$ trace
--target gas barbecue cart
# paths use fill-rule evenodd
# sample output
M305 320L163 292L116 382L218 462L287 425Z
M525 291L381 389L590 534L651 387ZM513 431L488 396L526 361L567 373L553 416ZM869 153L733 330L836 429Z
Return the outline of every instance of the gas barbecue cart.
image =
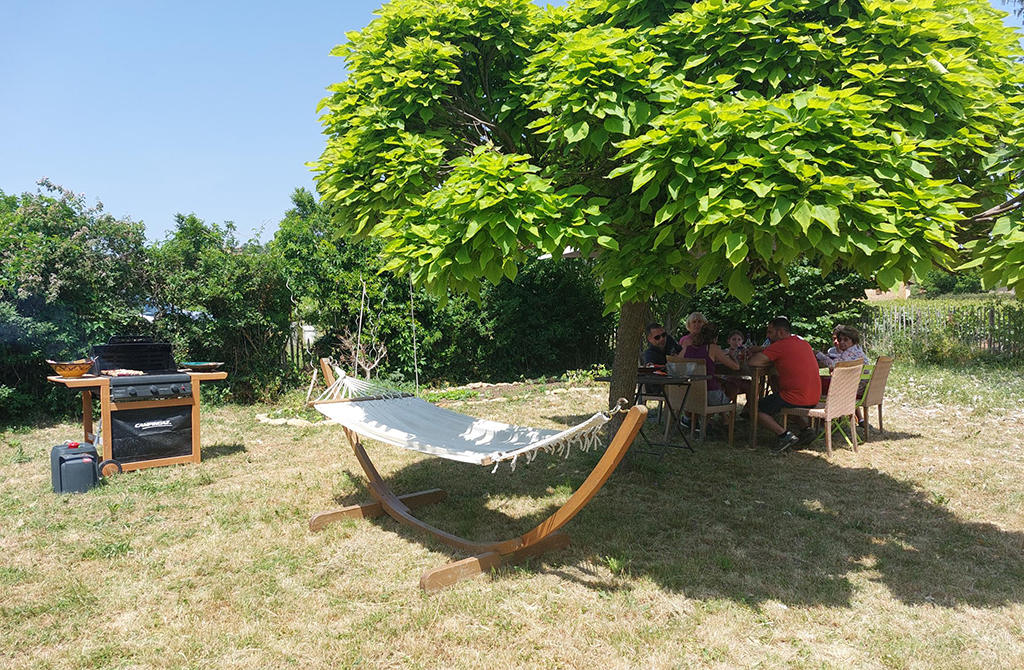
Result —
M174 363L169 344L145 338L111 338L109 344L93 346L91 354L97 359L90 374L75 378L49 375L48 380L82 392L84 438L86 442L95 443L97 436L93 429L93 397L100 399L102 458L119 461L125 471L176 464L200 462L200 382L224 380L227 372L179 370ZM105 370L135 371L131 376L113 376L101 374Z

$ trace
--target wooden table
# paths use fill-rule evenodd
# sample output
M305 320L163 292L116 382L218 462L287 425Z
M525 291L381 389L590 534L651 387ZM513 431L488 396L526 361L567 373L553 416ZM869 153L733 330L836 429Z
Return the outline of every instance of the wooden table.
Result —
M764 365L754 366L745 363L736 371L728 370L716 375L725 378L731 377L751 381L751 391L747 399L747 409L751 426L749 438L749 449L756 449L759 424L758 419L758 408L765 380L775 371L772 362Z
M190 455L123 463L123 471L183 463L200 463L200 382L222 380L227 377L227 372L199 372L180 370L189 375L192 386L192 396L173 398L160 398L115 402L110 397L110 377L93 375L71 378L56 375L47 377L48 381L59 384L81 392L82 397L84 442L95 443L96 435L93 431L93 397L98 393L101 410L101 421L108 435L112 426L111 415L115 411L191 406L192 428L192 450ZM103 460L113 459L112 439L103 439Z

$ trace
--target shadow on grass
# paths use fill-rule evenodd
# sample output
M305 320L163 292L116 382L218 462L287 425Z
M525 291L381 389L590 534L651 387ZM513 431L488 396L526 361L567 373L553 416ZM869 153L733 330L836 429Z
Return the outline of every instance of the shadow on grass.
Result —
M246 448L242 443L216 445L201 448L201 456L202 460L209 460L241 452L245 452Z
M546 415L542 418L568 427L574 426L589 419L594 414L576 414L572 415Z
M915 485L870 468L845 468L807 451L779 457L713 443L694 454L670 455L653 467L621 468L581 514L565 528L574 542L566 549L533 559L529 569L553 572L594 589L627 588L632 578L647 577L665 589L701 599L730 599L753 606L770 599L793 605L850 606L863 579L884 585L895 598L907 604L990 607L1024 601L1024 534L961 519ZM492 475L489 469L435 459L417 461L386 479L398 494L439 487L449 492L448 501L415 510L425 522L474 541L502 540L523 534L550 514L581 484L601 454L573 454L568 461L543 455L528 467L521 464L514 473L505 465ZM467 555L383 517L373 522L456 560ZM585 571L586 564L625 565L627 577L610 581ZM370 501L361 473L347 473L362 490L337 502L347 504Z

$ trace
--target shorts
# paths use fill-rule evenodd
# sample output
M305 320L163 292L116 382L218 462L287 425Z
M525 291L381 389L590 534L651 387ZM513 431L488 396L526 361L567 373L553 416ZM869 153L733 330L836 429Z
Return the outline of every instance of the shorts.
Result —
M764 413L773 416L779 414L783 408L803 408L807 409L816 407L818 404L810 405L797 405L787 402L778 393L773 393L762 398L759 403L758 408L759 413Z
M707 390L707 405L710 406L731 404L729 397L720 389Z

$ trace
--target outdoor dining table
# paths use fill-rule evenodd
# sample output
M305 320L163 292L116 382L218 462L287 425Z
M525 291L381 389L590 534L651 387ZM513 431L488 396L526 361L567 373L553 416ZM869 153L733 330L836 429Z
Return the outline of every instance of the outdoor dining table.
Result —
M669 442L673 431L679 429L679 418L693 382L710 380L713 376L705 374L700 375L686 374L656 374L652 372L641 371L637 374L633 403L637 404L640 398L646 394L642 391L646 385L667 386L683 386L683 395L677 411L665 396L665 404L669 410L669 418L662 442L652 442L641 428L639 435L652 447L661 447L684 448ZM684 447L694 452L693 448L686 436L684 431L679 430L679 435L683 438ZM611 377L596 377L595 381L611 382ZM665 454L664 450L656 452L647 452L640 450L640 453L652 453L661 456Z

